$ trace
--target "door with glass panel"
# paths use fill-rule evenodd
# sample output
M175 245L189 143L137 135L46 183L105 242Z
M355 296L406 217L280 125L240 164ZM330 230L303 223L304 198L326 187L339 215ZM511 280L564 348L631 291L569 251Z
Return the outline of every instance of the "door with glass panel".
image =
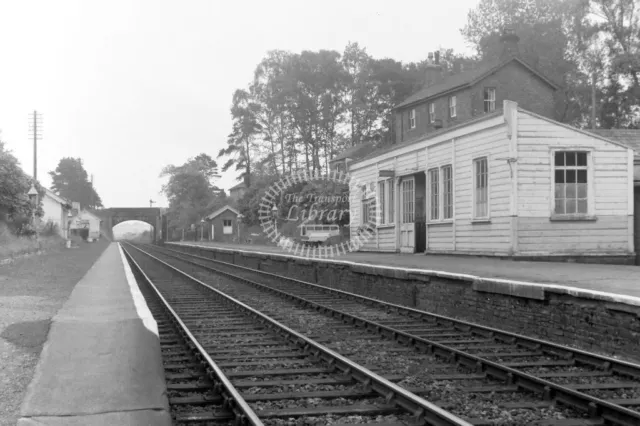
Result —
M400 202L400 251L404 253L413 253L415 250L415 179L412 177L403 179L400 186L401 193Z

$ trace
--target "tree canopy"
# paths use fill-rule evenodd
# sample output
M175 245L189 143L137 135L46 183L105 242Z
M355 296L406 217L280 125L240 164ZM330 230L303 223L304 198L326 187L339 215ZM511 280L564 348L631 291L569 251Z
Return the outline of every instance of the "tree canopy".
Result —
M217 163L208 155L204 153L189 159L183 164L178 166L170 165L163 168L160 177L169 177L168 182L161 188L169 202L168 213L171 228L179 227L185 228L200 221L205 214L223 205L226 194L213 184L214 179L218 176Z
M87 208L94 209L103 206L101 199L88 178L88 174L84 168L82 159L78 158L65 157L60 160L55 171L48 172L52 179L52 184L51 188L62 197L72 202L79 202L82 208Z
M32 183L32 179L23 171L17 159L10 151L6 149L5 143L0 138L0 221L11 220L23 216L27 217L31 216L33 208L27 195ZM42 216L41 201L44 194L44 189L36 181L35 185L40 197L40 204L37 209L36 214Z
M274 177L302 170L327 172L330 159L347 147L371 140L387 143L394 142L394 118L391 113L393 107L423 86L425 62L404 63L391 58L374 58L359 43L349 42L343 52L328 50L294 52L271 50L256 66L252 80L234 92L231 109L233 127L226 146L217 157L225 158L224 171L234 166L249 186L256 180L251 178L260 164L266 164ZM638 127L640 111L640 0L481 0L477 6L468 12L467 21L461 32L466 41L475 48L475 55L463 56L446 47L439 52L446 74L456 73L474 63L498 59L502 53L501 32L506 27L512 27L520 38L519 49L522 57L561 87L556 96L556 120L584 128L591 124L591 104L592 74L596 71L597 127Z

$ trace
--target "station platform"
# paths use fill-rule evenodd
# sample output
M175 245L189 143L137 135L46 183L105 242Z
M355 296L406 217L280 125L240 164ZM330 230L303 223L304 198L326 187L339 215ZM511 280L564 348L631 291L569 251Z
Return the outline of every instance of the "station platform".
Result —
M512 283L540 284L550 287L567 287L585 290L591 293L600 293L640 298L640 266L588 264L510 260L485 257L442 255L408 254L368 252L352 252L333 258L336 262L348 262L385 267L419 270L445 275L459 275L463 278L504 280ZM213 242L175 242L180 244L208 246L223 249L275 254L299 257L279 247L263 245L236 244ZM640 299L636 299L633 304L640 305Z
M23 402L18 426L57 425L171 425L170 415L157 327L118 244L112 243L75 287L67 301L54 318L35 373Z

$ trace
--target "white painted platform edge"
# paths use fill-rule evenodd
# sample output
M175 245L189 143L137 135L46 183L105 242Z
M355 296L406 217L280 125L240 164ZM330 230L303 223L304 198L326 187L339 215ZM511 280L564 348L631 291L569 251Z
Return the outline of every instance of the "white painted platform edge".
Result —
M117 243L124 269L125 274L134 303L138 315L147 329L159 337L159 334L157 324L148 307L146 301L141 293L136 280L119 242Z
M350 261L329 259L310 258L288 254L283 254L267 252L251 251L206 245L202 245L176 242L170 242L170 244L189 246L206 249L233 252L290 258L294 258L311 261L372 268L392 270L400 270L409 273L414 273L473 282L476 281L488 281L506 284L513 286L532 286L541 287L554 293L567 294L581 298L606 301L625 304L635 306L640 306L640 297L632 296L568 286L548 283L540 283L494 278L487 278L471 275L423 269L415 269L391 266L375 265Z

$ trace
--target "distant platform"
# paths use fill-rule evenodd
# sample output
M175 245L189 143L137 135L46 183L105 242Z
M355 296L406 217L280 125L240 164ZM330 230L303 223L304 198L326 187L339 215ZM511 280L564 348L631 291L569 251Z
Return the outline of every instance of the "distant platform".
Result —
M68 300L54 318L33 379L29 386L21 411L18 426L53 425L172 425L169 409L157 327L118 244L113 242L75 287Z
M638 298L633 304L640 305L640 266L610 265L507 260L484 257L367 252L354 252L332 258L335 262L348 262L392 268L412 269L444 275L453 275L453 278L462 278L468 281L476 279L503 280L523 284L541 284L554 287L565 287L585 290L590 293L599 293L626 296ZM176 242L175 244L197 245L222 249L276 254L294 257L298 257L278 247L262 245L232 244L205 242Z

